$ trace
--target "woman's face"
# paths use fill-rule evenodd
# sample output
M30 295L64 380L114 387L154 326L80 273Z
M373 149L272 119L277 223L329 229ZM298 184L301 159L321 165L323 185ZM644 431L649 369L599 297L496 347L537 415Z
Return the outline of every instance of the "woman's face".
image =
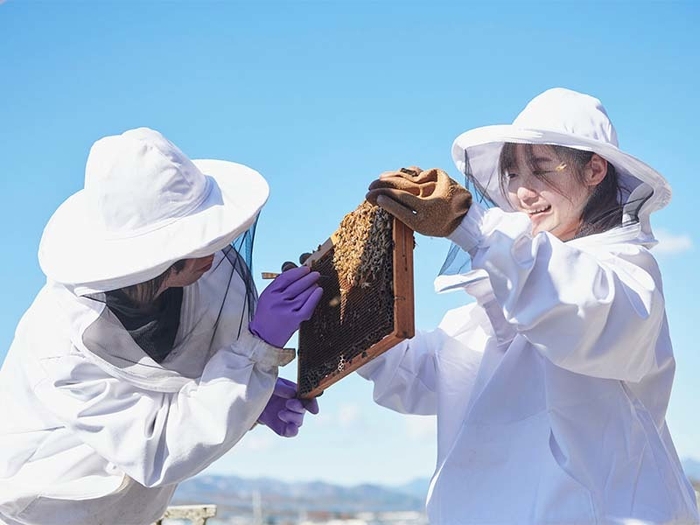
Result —
M593 187L580 182L573 171L573 167L562 162L551 148L545 145L534 145L530 149L518 144L515 154L516 165L506 172L506 185L508 199L515 209L528 214L533 225L533 235L546 230L564 242L574 238L580 226L582 213ZM529 149L534 158L530 159Z

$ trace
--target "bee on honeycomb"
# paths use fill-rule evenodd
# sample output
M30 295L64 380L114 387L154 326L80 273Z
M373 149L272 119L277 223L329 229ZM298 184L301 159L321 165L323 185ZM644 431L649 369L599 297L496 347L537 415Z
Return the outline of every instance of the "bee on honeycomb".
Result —
M363 289L368 288L380 280L386 270L387 262L387 256L391 251L393 245L392 234L392 216L381 208L364 201L357 209L350 213L345 215L334 235L333 266L337 273L340 286L339 304L341 309L341 321L344 317L345 308L349 291L357 287Z
M298 385L302 396L338 380L399 339L395 329L394 262L395 252L395 219L387 211L366 201L343 217L339 226L328 241L308 258L312 269L320 272L324 294L311 319L302 324L299 334L299 347ZM411 258L413 238L409 229L407 241L403 232L401 237L403 249L401 306L411 310L409 319L412 330L412 264L405 265ZM405 337L406 332L402 331L399 337Z

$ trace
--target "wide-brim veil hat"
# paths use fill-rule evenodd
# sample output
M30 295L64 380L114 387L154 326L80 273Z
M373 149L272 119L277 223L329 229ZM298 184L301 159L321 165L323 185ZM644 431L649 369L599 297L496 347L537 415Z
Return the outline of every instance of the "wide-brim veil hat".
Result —
M158 276L178 260L207 256L223 248L252 226L269 195L269 185L257 171L238 163L210 159L192 160L158 132L147 128L139 128L98 140L91 148L86 167L84 188L67 199L54 213L44 230L39 249L39 265L50 280L75 287L77 293L106 291L143 282Z
M656 244L649 218L652 212L662 208L670 201L671 191L668 182L659 172L634 156L620 150L616 131L601 101L592 96L563 88L552 88L540 94L530 101L511 124L483 126L464 132L455 139L451 150L453 161L466 178L466 182L488 205L492 204L508 211L516 211L502 190L500 158L504 143L547 145L561 146L596 153L613 165L618 177L619 193L616 197L617 204L612 210L602 210L601 218L605 218L605 211L615 211L611 216L621 216L620 228L612 228L599 233L619 241L632 242L650 247ZM471 257L458 246L453 244L434 283L437 292L464 289L488 277L482 270L471 271ZM578 243L602 243L595 235L585 234L567 242Z
M458 169L473 180L493 204L508 210L511 206L500 190L499 158L504 142L519 143L557 145L596 153L614 165L620 177L620 182L628 191L627 200L634 199L642 203L637 211L646 215L665 206L671 199L671 190L665 178L656 170L642 161L620 149L616 131L602 103L595 97L563 88L552 88L542 93L529 102L511 125L494 125L476 128L461 134L453 141L452 156Z

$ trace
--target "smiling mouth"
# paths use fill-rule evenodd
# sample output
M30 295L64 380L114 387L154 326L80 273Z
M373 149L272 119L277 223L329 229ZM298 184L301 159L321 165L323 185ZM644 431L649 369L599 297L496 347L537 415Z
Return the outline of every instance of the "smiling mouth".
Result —
M547 212L551 210L551 205L548 205L543 207L532 210L526 210L526 212L530 217L534 217Z

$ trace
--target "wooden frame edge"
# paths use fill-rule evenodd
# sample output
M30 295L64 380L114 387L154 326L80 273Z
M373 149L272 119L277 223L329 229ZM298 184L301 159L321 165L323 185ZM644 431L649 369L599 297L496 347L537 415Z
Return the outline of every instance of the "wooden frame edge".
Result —
M395 217L392 232L394 244L393 277L394 283L401 284L401 289L394 290L394 328L392 332L366 350L367 357L363 362L354 359L345 365L342 370L324 377L314 389L299 396L302 399L310 399L321 395L326 389L398 343L415 335L414 289L413 272L413 262L414 240L413 231ZM304 263L309 265L324 256L331 247L335 244L332 236ZM297 383L301 380L297 371Z

